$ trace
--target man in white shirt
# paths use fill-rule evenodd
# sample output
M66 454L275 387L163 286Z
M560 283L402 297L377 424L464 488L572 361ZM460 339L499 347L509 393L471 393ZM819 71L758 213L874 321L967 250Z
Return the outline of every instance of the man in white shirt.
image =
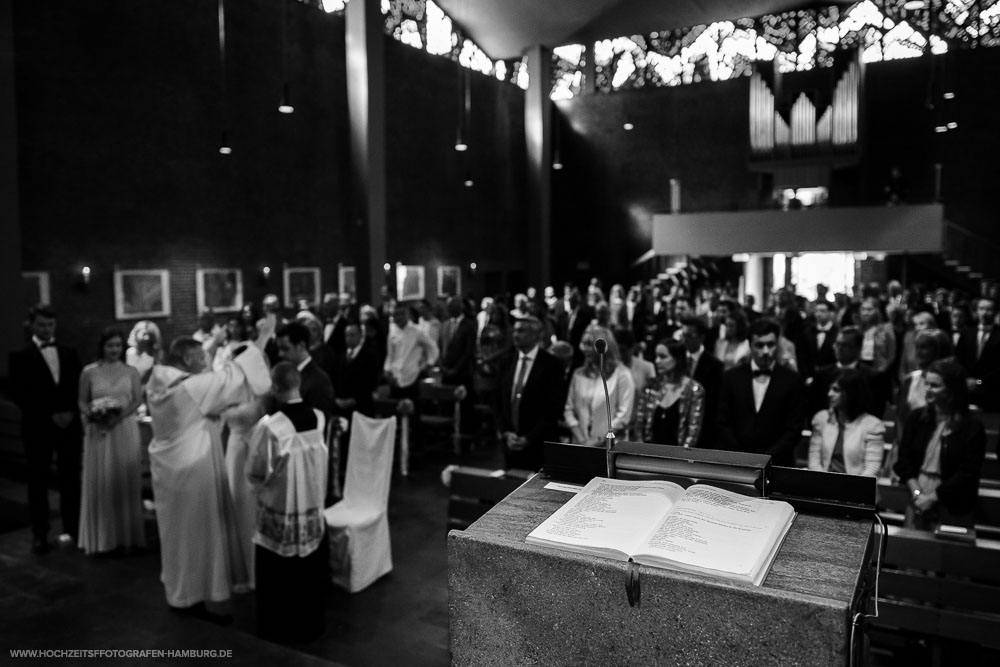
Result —
M434 315L433 310L427 300L422 300L419 306L419 320L417 325L427 336L432 341L440 346L442 322Z
M439 355L438 345L433 341L412 322L411 307L398 303L393 312L393 325L390 329L387 346L387 353L383 368L390 386L391 395L395 398L407 398L416 401L418 387L417 382L422 371L436 363Z

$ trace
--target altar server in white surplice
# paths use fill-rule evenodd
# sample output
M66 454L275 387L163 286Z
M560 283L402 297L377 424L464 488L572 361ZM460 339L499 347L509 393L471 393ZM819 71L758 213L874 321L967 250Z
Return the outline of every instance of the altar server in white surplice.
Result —
M251 344L234 351L233 358L213 371L205 372L205 356L200 343L185 336L171 343L166 365L156 365L146 389L152 418L153 438L149 446L151 473L161 547L162 575L168 605L201 616L206 601L219 602L229 599L233 586L246 584L248 580L241 544L237 536L234 512L228 486L221 440L221 423L217 416L228 407L244 403L267 390L270 380L266 361L261 350Z
M300 396L301 376L295 364L282 362L274 366L272 377L278 411L260 421L252 433L246 475L258 495L258 514L254 541L256 545L256 601L258 635L280 643L309 641L321 635L324 628L325 593L329 580L329 563L326 545L326 523L323 513L327 482L328 450L324 440L325 420L323 413L306 405Z

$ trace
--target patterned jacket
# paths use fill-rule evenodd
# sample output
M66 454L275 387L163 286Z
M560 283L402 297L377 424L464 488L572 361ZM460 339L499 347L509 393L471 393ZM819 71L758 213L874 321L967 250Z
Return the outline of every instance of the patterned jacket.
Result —
M687 380L678 400L679 418L677 443L684 447L693 447L697 445L704 417L705 391L701 384L689 378L684 378ZM665 394L665 381L659 378L646 388L636 404L635 434L637 439L644 442L651 442L653 418L655 410Z

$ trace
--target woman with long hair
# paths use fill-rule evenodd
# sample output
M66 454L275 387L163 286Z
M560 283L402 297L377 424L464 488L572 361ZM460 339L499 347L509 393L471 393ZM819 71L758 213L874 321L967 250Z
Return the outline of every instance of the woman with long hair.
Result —
M921 369L916 344L916 340L920 333L927 330L937 329L937 321L932 313L925 311L919 311L908 316L909 326L903 335L902 347L900 352L899 369L899 382L905 382L906 377L915 371ZM949 354L942 354L936 358L943 358Z
M881 420L866 412L865 408L871 401L870 392L865 376L857 369L843 369L828 389L829 408L818 412L813 418L808 461L808 469L876 477L880 469L884 451L885 426Z
M143 384L149 379L153 366L160 361L161 347L162 340L159 328L154 322L147 320L140 320L132 329L127 340L127 347L124 358L125 363L132 367L137 369L140 375L140 379Z
M80 377L78 400L85 427L81 498L79 545L88 555L111 552L121 548L144 547L146 543L141 495L140 440L138 424L133 416L144 398L139 371L124 362L125 337L121 331L108 327L101 335L98 346L98 360L85 367Z
M969 411L969 396L965 370L951 357L935 361L928 366L925 378L927 405L911 412L907 417L894 470L901 484L908 488L912 498L906 514L906 526L923 529L932 529L942 522L959 525L972 526L982 466L985 456L986 435L983 423Z
M635 424L636 436L641 441L667 445L683 446L688 448L697 446L701 431L704 414L705 394L704 388L687 375L687 352L683 343L668 338L657 344L655 351L656 381L646 388L637 403Z
M928 367L936 360L951 356L952 352L951 340L947 333L935 328L918 331L913 342L916 368L907 374L903 379L899 389L897 401L897 422L901 430L909 413L926 405L926 376Z
M728 370L751 356L747 332L747 322L740 312L730 312L724 321L725 327L725 336L716 341L713 354L724 364L724 369Z
M623 437L630 423L634 399L634 381L630 371L621 363L617 344L609 329L592 326L586 329L581 339L580 348L584 355L584 364L573 373L565 405L564 420L571 430L574 442L582 444L602 444L609 429L607 412L609 404L605 397L601 374L600 357L594 347L594 341L604 339L607 343L607 351L604 357L604 369L610 401L611 422L610 427L617 437Z
M861 362L871 367L876 373L881 374L886 372L895 359L897 342L894 330L891 324L885 321L882 307L877 298L873 297L867 297L861 302L858 314L859 327L864 335L861 353Z

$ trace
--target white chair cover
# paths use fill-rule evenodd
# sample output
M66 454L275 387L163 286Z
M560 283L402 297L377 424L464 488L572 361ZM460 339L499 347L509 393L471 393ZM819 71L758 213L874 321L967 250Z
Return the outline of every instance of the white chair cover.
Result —
M350 447L343 499L325 510L324 515L331 534L331 547L337 533L346 533L347 547L346 558L341 558L336 549L331 548L332 579L335 584L353 593L362 590L392 570L391 549L387 512L396 430L396 418L371 419L355 411L352 421Z

